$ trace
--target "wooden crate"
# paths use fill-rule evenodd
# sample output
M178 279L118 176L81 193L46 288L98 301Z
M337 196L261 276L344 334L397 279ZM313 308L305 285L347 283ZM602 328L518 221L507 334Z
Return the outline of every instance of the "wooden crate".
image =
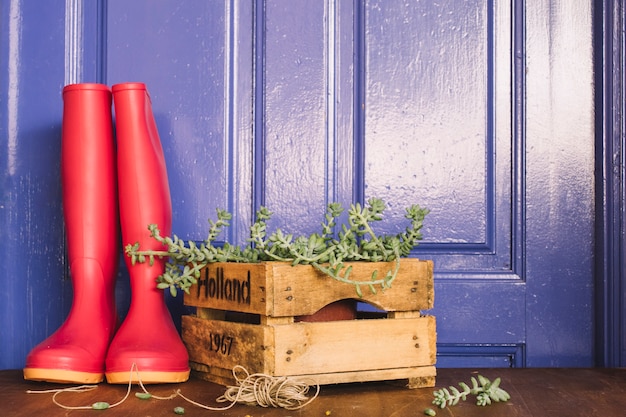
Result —
M373 294L365 287L359 299L353 286L336 282L309 266L292 266L286 263L272 262L253 264L219 263L208 265L203 271L198 283L185 296L185 305L197 307L196 316L183 316L182 337L189 352L192 369L201 378L226 385L233 384L232 368L239 364L252 373L263 373L273 376L293 376L309 378L321 384L403 379L408 379L410 387L429 387L435 385L436 327L434 317L422 315L421 311L432 308L434 302L433 263L410 258L402 259L399 274L390 289ZM314 313L323 307L336 301L351 298L366 302L385 312L376 318L322 322L298 322L297 317ZM383 274L396 264L356 262L352 264L351 280L370 280L372 268Z

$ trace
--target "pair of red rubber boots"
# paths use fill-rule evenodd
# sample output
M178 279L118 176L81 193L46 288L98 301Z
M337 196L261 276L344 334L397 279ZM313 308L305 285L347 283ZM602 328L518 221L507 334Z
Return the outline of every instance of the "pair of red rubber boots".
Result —
M156 258L154 264L145 263L132 265L126 256L132 294L129 311L119 328L115 304L115 283L120 252L120 228L123 244L139 242L143 249L163 249L150 235L147 225L156 223L164 235L170 235L172 211L165 161L146 86L142 83L123 83L110 87L100 84L74 84L66 86L63 91L62 157L61 168L64 217L66 226L69 268L74 292L71 310L66 320L57 331L33 349L26 358L24 379L72 383L99 383L105 379L110 383L173 383L187 381L189 374L188 355L165 304L163 291L156 288L156 277L163 273L166 260ZM115 109L116 143L113 138L112 103Z

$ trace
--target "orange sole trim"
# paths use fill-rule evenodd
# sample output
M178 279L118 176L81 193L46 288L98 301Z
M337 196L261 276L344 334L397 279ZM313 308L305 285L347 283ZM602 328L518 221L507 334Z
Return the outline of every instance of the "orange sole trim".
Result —
M186 382L189 378L190 370L180 372L148 371L132 371L132 373L128 371L116 372L106 372L106 379L109 384L127 384L131 382L135 384L139 384L139 376L142 384L147 384L172 383L179 383ZM128 380L130 375L131 381Z
M76 371L57 369L31 368L24 368L23 373L26 380L40 381L62 383L93 384L101 383L104 379L104 373L96 373Z

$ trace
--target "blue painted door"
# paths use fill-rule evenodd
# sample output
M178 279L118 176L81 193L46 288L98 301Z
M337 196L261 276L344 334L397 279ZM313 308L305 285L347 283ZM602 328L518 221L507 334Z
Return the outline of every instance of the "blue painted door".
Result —
M62 222L58 181L61 87L66 83L143 81L148 85L168 164L174 211L174 233L186 239L202 240L217 207L230 210L235 220L224 239L243 244L256 207L264 203L275 213L270 226L301 234L316 230L328 202L337 201L345 205L377 196L388 202L386 220L379 231L395 233L404 227L403 209L414 202L429 208L423 242L411 256L435 260L436 300L439 366L591 366L594 359L594 168L591 1L519 1L405 1L273 0L241 1L55 0L33 9L19 1L2 2L2 53L9 71L2 80L3 151L3 220L13 239L1 242L0 254L11 272L23 269L14 259L26 246L29 253L25 280L6 279L10 291L0 308L12 324L2 330L1 358L11 357L4 367L18 367L29 349L62 322L70 300L62 254ZM121 282L120 298L128 297ZM38 88L23 82L37 80ZM20 341L8 347L9 338Z

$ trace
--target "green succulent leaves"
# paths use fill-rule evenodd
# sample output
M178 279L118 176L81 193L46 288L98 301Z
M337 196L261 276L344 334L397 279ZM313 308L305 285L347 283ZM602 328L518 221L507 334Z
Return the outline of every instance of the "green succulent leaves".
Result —
M443 388L434 392L434 399L432 403L443 409L447 406L453 406L457 404L462 400L465 401L470 394L476 396L476 405L483 406L489 405L493 402L507 402L510 398L509 393L500 387L501 378L497 377L493 382L481 375L477 375L477 377L471 377L472 387L463 382L458 383L461 390L453 386L447 388Z
M345 212L340 203L329 203L319 233L295 237L278 229L269 234L267 224L273 214L265 207L260 207L256 214L256 219L250 228L249 244L244 248L226 243L221 246L214 246L214 242L233 217L225 210L217 209L217 221L209 220L210 227L206 240L200 244L193 241L184 241L175 235L163 237L155 223L148 226L151 236L165 246L164 250L141 250L139 243L126 245L125 251L132 264L145 262L154 263L156 258L168 258L164 273L157 278L157 287L169 291L175 297L179 289L188 293L191 286L196 283L202 268L211 262L245 262L278 261L289 262L293 265L310 265L338 281L354 285L358 296L362 296L364 287L375 293L377 287L383 290L390 287L398 272L400 258L408 256L422 238L421 232L423 221L429 210L413 205L406 209L405 218L411 222L402 233L395 235L377 235L372 228L373 223L382 220L385 204L381 199L371 198L366 205L352 204L347 212L347 224L338 224L338 218ZM369 281L355 281L350 278L351 268L344 263L353 261L387 262L396 261L395 269L382 273L375 271Z

